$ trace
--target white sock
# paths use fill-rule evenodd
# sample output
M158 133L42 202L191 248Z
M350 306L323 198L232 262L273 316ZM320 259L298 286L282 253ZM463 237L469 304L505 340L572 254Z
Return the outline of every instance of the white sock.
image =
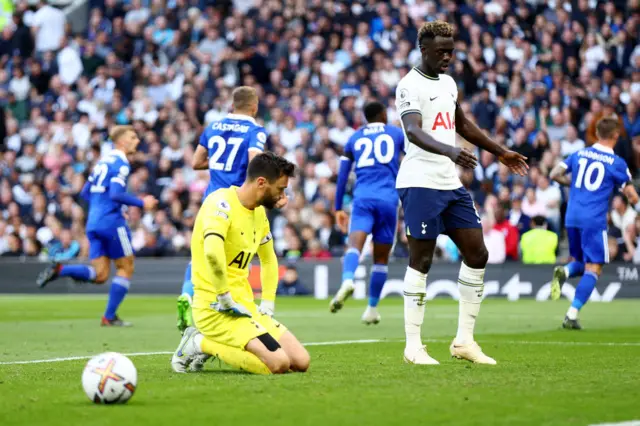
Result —
M426 302L426 281L427 275L408 267L404 279L404 316L406 339L406 348L416 349L422 347L421 334L421 328L424 318L424 314Z
M484 285L483 281L484 277L485 269L474 269L469 267L463 262L461 265L458 282L458 287L460 295L459 302L459 317L457 333L455 339L456 343L461 344L471 344L474 340L474 330L475 324L481 305Z
M194 348L197 353L203 353L202 344L204 337L201 333L198 333L194 338L193 340Z
M566 316L570 319L573 320L576 320L578 316L578 309L572 306L568 309Z

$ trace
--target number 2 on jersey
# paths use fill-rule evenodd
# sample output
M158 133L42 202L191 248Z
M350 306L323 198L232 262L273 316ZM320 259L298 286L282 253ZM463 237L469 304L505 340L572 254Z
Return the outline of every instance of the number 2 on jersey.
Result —
M376 161L380 164L387 164L394 158L394 142L390 135L386 134L381 134L372 141L370 138L360 138L355 142L354 147L356 151L363 151L357 162L356 167L359 168L373 166ZM384 154L383 153L382 145L385 145Z
M575 183L575 188L580 188L584 185L585 189L591 192L595 191L599 189L603 181L605 173L605 168L603 163L596 161L589 164L588 158L580 158L578 162L579 168ZM593 179L593 174L596 173L595 179Z
M224 171L232 171L234 161L243 140L243 138L230 138L226 140L220 136L213 136L208 141L208 149L211 150L215 148L209 159L209 167L211 170ZM226 151L229 144L232 148L224 163L220 161L222 156Z

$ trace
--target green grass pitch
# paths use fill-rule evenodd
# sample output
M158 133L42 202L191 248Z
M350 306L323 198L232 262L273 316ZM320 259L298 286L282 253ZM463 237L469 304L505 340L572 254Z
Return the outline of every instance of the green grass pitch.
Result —
M174 325L175 297L129 297L123 306L122 316L136 325L129 329L106 329L98 326L106 298L71 296L31 297L0 297L0 425L109 425L331 425L586 425L640 419L640 301L625 300L587 305L581 318L585 330L578 332L559 329L568 302L485 300L479 318L475 336L487 354L497 359L498 366L479 366L449 358L448 347L457 324L457 302L436 300L428 303L422 333L431 355L443 363L439 366L415 366L403 364L403 312L401 298L384 300L381 304L382 324L365 327L359 320L365 302L351 301L340 314L330 315L326 302L307 299L278 299L276 317L290 328L308 347L313 360L310 373L263 377L252 376L209 362L204 373L180 375L171 372L168 352L173 351L180 338ZM87 399L82 390L80 376L86 360L61 360L54 362L17 364L15 362L94 355L103 351L158 353L131 357L139 372L138 390L127 405L96 406Z

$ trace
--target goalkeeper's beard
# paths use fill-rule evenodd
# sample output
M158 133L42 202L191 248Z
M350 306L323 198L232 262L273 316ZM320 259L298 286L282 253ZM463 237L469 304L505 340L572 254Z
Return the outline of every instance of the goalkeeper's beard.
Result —
M265 193L259 204L263 206L268 209L273 209L277 203L279 199L279 198L275 199L272 197L267 193Z

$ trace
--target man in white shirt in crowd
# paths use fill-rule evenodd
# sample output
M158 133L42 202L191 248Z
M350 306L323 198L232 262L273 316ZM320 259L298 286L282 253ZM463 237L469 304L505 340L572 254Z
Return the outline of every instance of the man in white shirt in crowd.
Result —
M495 220L492 215L485 214L481 217L484 242L489 254L487 264L501 264L505 262L506 256L506 246L505 235L501 232L495 229L494 230Z
M612 204L611 219L613 224L623 232L623 235L626 232L629 226L634 224L637 214L635 210L629 204L627 200L620 194L614 196Z
M540 176L538 183L538 187L536 191L536 198L544 203L546 208L545 215L551 226L550 226L554 232L558 233L560 229L560 210L562 194L557 185L550 185L549 179L545 176Z
M65 31L66 18L63 11L55 7L48 5L46 0L40 0L38 4L38 9L33 15L31 21L31 29L35 39L35 47L37 52L55 51L61 47Z

